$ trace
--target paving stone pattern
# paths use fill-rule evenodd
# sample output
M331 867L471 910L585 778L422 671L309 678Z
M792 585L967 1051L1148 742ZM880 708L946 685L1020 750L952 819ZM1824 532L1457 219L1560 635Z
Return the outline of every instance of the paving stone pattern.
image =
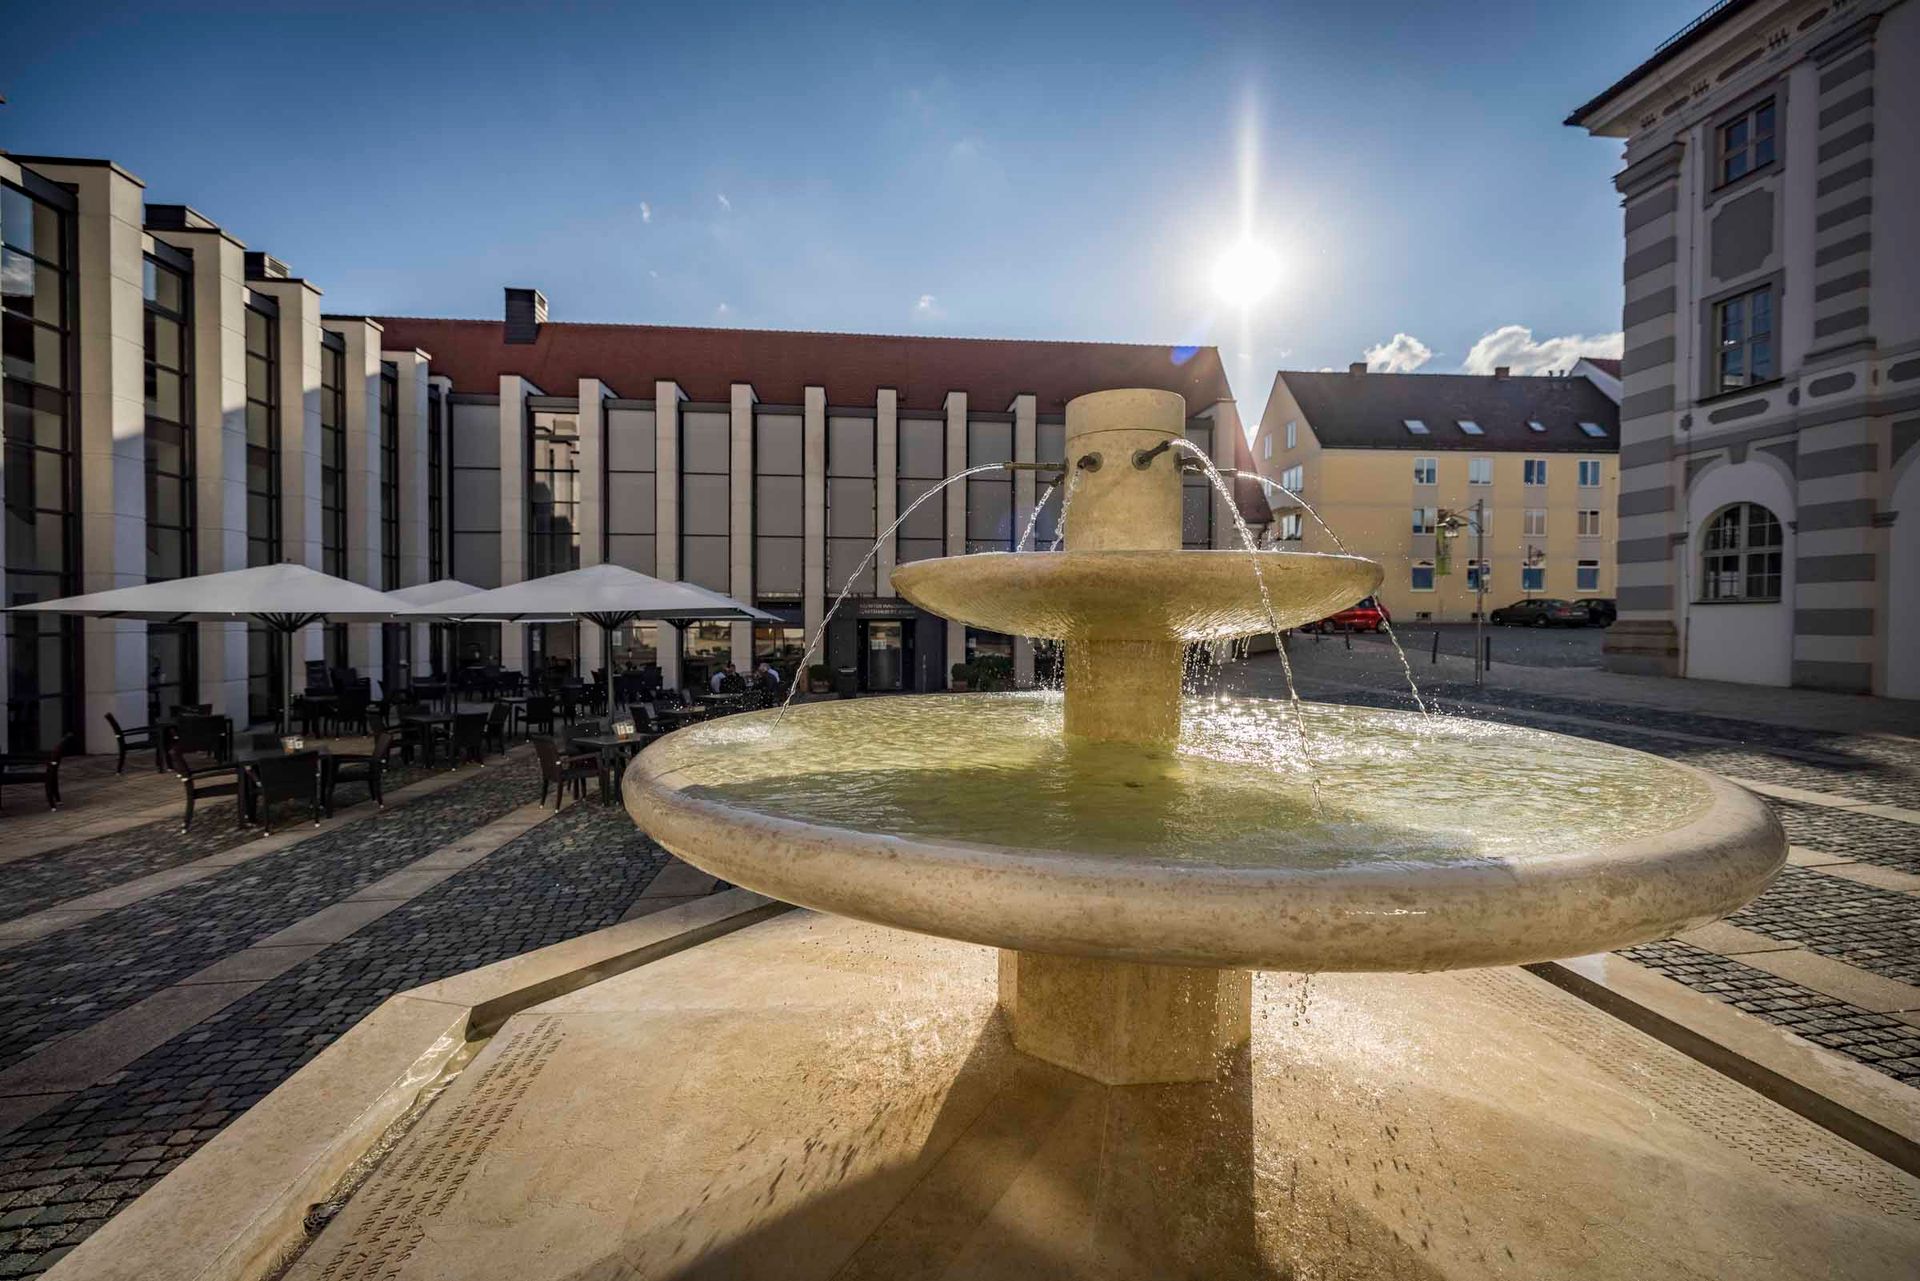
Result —
M1621 955L1658 971L1697 991L1791 1030L1801 1036L1853 1058L1903 1082L1920 1084L1920 1030L1888 1015L1867 1011L1731 959L1673 939L1622 950Z
M0 953L0 1069L12 1064L46 1041L95 1022L246 946L354 893L405 864L502 815L536 795L537 772L531 759L499 761L440 793L309 838L281 851Z
M1729 923L1788 942L1897 981L1920 985L1920 898L1788 865L1759 899L1727 918Z
M1920 825L1856 813L1824 806L1770 799L1771 806L1783 824L1791 844L1852 860L1920 876Z
M8 920L230 849L260 836L259 828L243 828L235 822L234 801L218 798L197 803L194 826L182 834L178 815L64 847L7 865L0 873L0 921ZM420 766L399 766L385 777L389 797L408 784L431 775ZM350 812L369 800L363 786L343 784L335 798L335 813Z
M639 833L621 808L586 804L567 809L434 889L304 963L101 1083L0 1139L0 1277L30 1275L43 1270L395 992L617 923L669 857Z

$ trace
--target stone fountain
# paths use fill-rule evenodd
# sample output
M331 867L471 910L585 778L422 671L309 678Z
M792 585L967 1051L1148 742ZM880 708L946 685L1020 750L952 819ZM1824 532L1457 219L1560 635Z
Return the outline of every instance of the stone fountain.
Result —
M999 996L1019 1049L1109 1085L1208 1080L1250 1033L1251 971L1430 971L1539 961L1618 949L1715 920L1755 897L1785 859L1784 834L1758 798L1707 773L1637 752L1475 723L1354 709L1219 705L1181 695L1186 647L1288 628L1322 617L1378 588L1380 566L1355 556L1181 548L1184 401L1172 392L1125 390L1084 395L1067 406L1065 465L1076 473L1063 553L982 554L905 564L892 578L900 594L934 613L997 631L1066 642L1065 698L990 696L836 702L737 717L674 734L643 753L624 781L626 801L639 826L685 861L774 898L883 925L1000 947Z

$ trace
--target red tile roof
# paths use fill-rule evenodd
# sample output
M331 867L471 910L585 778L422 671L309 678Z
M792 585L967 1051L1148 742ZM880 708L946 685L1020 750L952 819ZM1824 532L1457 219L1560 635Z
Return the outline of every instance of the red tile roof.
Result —
M533 344L507 344L502 321L379 316L385 349L428 352L433 373L450 378L456 392L496 394L501 374L519 374L548 395L574 395L579 379L598 378L620 396L649 400L657 380L674 380L693 402L725 403L735 382L749 383L764 404L801 404L806 386L823 386L829 405L872 405L880 388L897 390L902 408L939 409L949 391L966 391L972 410L1006 411L1018 395L1033 394L1040 414L1058 414L1068 400L1087 392L1126 387L1151 387L1180 393L1193 414L1233 397L1217 349L1088 342L985 339L590 323L546 322ZM1264 524L1270 513L1257 484L1242 483L1239 504L1248 520ZM1243 443L1235 465L1251 472L1252 460Z
M456 391L495 394L501 374L521 374L549 395L571 395L581 378L598 378L623 397L652 398L655 381L673 379L693 402L727 402L733 382L750 382L762 403L800 404L806 386L824 386L829 404L872 405L878 388L895 388L904 407L940 408L948 391L967 391L972 408L1003 412L1019 394L1034 394L1041 413L1058 413L1069 399L1086 392L1121 387L1153 387L1182 393L1193 413L1232 396L1217 349L1100 343L929 337L589 323L545 323L533 344L508 345L502 322L374 316L385 329L383 344L390 349L420 348L430 354L433 372L450 377Z
M1622 361L1617 358L1606 358L1591 356L1586 356L1581 358L1597 369L1617 379L1622 376Z

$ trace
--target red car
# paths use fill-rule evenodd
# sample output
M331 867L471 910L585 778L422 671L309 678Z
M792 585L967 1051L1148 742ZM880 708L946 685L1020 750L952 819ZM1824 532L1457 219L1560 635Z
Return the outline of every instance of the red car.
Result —
M1387 610L1375 597L1370 596L1353 605L1315 623L1306 624L1302 629L1309 631L1318 630L1337 631L1346 630L1379 633L1391 620Z

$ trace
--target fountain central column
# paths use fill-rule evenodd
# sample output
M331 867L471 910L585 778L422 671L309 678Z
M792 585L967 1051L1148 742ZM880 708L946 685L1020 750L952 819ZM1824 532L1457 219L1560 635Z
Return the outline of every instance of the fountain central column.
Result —
M1178 967L1004 950L1000 954L1000 998L1020 1050L1111 1085L1211 1080L1227 1055L1250 1037L1252 976L1244 971ZM1173 392L1121 389L1079 397L1067 405L1066 464L1077 472L1065 540L1068 551L1178 550L1182 543L1181 451L1167 444L1185 433L1185 401ZM1087 739L1171 749L1179 737L1183 641L1151 633L1144 623L1139 637L1066 641L1065 727L1068 734ZM1118 580L1095 590L1126 593L1130 587Z

